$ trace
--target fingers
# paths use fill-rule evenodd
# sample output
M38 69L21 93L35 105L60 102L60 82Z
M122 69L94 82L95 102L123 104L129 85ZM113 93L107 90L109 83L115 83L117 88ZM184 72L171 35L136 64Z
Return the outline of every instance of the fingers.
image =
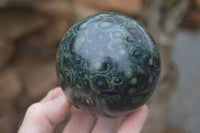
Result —
M81 110L76 110L72 116L72 117L68 124L65 128L63 132L64 133L89 133L93 127L95 123L96 119L95 117Z
M38 132L47 133L53 132L54 127L62 121L63 121L71 106L71 104L66 98L61 88L55 88L55 89L49 92L45 98L41 100L41 102L34 104L29 107L27 111L23 122L18 132L19 133L27 133L25 132L34 133ZM76 110L68 124L64 129L64 133L73 133L71 132L80 133L89 133L87 132L96 133L102 133L100 132L108 133L112 133L116 132L120 124L120 118L104 118L102 117L97 119L97 118L85 112L80 110ZM127 117L120 127L117 133L139 133L141 130L146 119L148 113L148 109L146 105L144 105Z
M146 105L144 105L137 110L126 118L120 127L120 129L119 127L121 119L122 118L108 118L100 117L97 119L94 117L90 115L85 112L80 110L76 110L68 124L65 128L63 133L90 133L88 132L95 133L118 133L140 133L141 130L146 119L148 113L148 109Z
M141 107L133 113L128 116L122 124L117 133L140 133L141 130L147 117L148 113L148 107L145 105L144 105Z
M48 133L53 132L54 126L61 122L65 117L69 110L71 105L69 101L66 98L61 88L57 88L49 93L41 102L37 103L34 104L29 107L25 115L25 117L21 126L18 132L19 133L28 133L26 132L33 133Z
M91 133L116 133L117 130L120 124L121 118L107 118L101 117L103 118L98 118L98 119Z

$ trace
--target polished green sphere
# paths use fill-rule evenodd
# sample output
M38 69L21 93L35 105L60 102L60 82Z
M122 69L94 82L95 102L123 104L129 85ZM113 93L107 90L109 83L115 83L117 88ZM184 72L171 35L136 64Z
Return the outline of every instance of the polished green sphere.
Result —
M129 113L146 102L153 93L157 85L160 75L160 57L158 49L150 34L135 20L127 16L121 14L110 12L112 13L101 13L90 16L76 23L64 36L60 44L57 52L56 63L57 75L60 86L64 89L67 95L75 107L88 111L95 115L101 115L111 117L121 116Z

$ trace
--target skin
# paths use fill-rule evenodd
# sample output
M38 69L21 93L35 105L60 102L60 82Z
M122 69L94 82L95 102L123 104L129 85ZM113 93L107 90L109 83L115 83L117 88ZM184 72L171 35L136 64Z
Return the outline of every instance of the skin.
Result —
M71 107L71 104L64 94L64 93L60 87L51 90L40 102L32 104L27 110L23 121L17 133L53 133L55 126L62 122L68 113ZM103 117L97 118L83 111L79 110L75 110L71 118L65 127L63 131L63 133L115 133L140 133L148 114L148 107L145 105L141 106L143 107L138 108L135 112L128 115L126 117L122 122L121 119L123 118L107 118Z

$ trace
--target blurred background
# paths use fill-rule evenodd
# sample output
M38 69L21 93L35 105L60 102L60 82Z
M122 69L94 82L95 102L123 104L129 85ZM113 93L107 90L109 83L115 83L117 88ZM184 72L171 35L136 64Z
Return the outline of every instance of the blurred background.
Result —
M55 57L57 48L61 39L70 26L81 19L91 14L108 11L113 11L125 14L136 19L144 25L151 33L158 45L161 53L162 63L162 73L160 83L154 95L148 103L150 110L149 116L142 133L200 133L200 108L199 104L200 98L200 69L199 71L200 62L200 0L42 0L0 0L0 106L0 125L1 133L15 133L23 118L24 113L28 106L34 102L38 101L51 89L57 86L57 79L55 71ZM55 132L58 133L62 130L65 121L57 127Z

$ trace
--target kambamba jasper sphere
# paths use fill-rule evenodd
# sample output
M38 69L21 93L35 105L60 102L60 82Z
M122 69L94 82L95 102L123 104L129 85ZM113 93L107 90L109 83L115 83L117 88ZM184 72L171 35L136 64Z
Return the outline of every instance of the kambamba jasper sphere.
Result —
M101 115L109 117L114 117L124 115L131 112L138 107L144 104L150 97L156 88L160 75L160 58L158 49L150 34L137 22L133 19L124 15L116 13L100 13L88 17L78 22L66 33L59 46L56 59L57 75L60 86L65 90L67 95L75 107L86 110L96 115Z

